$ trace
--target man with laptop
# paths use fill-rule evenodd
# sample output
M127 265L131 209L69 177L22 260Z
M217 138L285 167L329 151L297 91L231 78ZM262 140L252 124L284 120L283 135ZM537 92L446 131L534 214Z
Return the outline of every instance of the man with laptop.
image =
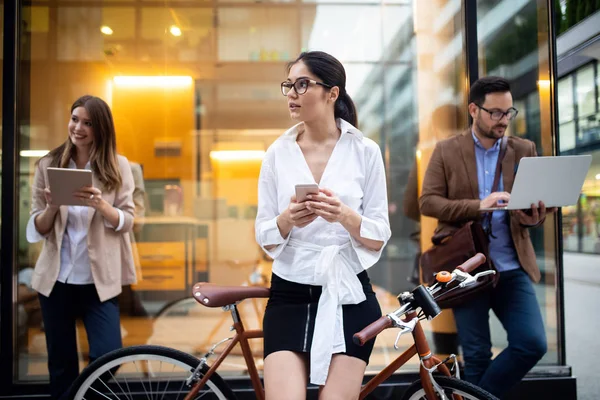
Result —
M459 341L462 346L465 366L465 379L500 397L518 383L546 352L547 346L545 331L539 306L531 281L539 282L540 274L528 229L543 223L547 213L554 212L556 208L547 208L542 201L525 210L497 210L492 212L489 254L500 275L497 286L482 293L453 309L457 326ZM481 221L487 210L505 208L510 199L517 168L522 157L536 157L536 148L534 142L516 137L504 137L510 120L515 118L518 111L514 108L508 80L497 77L485 77L473 83L469 95L469 113L473 121L472 126L465 132L437 143L424 177L420 204L421 214L439 219L436 233L446 230L453 230L470 220ZM489 319L489 309L494 311L507 333L509 345L492 361ZM501 157L501 172L497 190L493 191L496 163Z

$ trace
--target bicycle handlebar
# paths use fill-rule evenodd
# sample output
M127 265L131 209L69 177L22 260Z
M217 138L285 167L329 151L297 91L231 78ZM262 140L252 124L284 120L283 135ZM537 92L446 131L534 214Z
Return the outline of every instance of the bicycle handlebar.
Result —
M385 329L392 327L393 323L391 318L387 315L383 316L366 327L359 332L353 335L353 340L356 345L363 346L368 341L375 337ZM476 255L470 258L462 264L455 268L468 274L486 261L486 257L481 253L477 253ZM401 312L402 314L408 310L408 303L400 309L393 311L397 318ZM447 278L442 281L447 281ZM429 287L427 290L431 290Z
M469 273L484 263L485 263L486 259L485 255L481 253L477 253L476 255L470 258L462 264L455 268L467 273Z
M392 321L386 314L363 329L359 332L353 335L353 340L356 345L362 346L368 341L375 337L384 330L392 326Z

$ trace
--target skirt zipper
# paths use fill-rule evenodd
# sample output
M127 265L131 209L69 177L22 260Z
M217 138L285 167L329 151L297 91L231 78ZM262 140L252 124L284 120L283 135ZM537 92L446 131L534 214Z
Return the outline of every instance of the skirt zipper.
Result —
M305 335L304 339L303 352L307 352L307 345L308 333L310 318L310 301L308 305L307 303L307 316L305 328ZM309 287L309 295L311 302L312 300L312 287Z

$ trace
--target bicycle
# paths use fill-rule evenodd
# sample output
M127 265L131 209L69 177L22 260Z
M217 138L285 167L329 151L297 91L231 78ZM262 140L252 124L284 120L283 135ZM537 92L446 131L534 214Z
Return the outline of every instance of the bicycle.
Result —
M193 288L194 298L201 304L208 307L220 307L230 312L233 320L232 330L236 334L218 342L200 359L188 354L168 347L147 345L118 349L99 358L84 369L71 388L71 398L78 400L89 399L150 398L191 400L200 398L235 399L235 395L227 383L215 372L234 347L239 343L242 351L257 400L264 400L265 392L248 341L263 337L262 330L245 330L237 308L237 303L250 298L268 298L270 289L261 287L230 287L198 282ZM419 320L434 318L442 312L436 300L456 290L466 290L477 285L480 278L495 271L484 271L473 276L469 273L485 262L485 255L477 254L456 268L452 273L444 272L436 274L436 283L430 287L419 285L411 292L405 292L397 296L401 307L376 321L354 335L353 340L361 345L374 338L385 329L393 327L400 328L394 347L398 349L397 343L400 337L408 333L412 334L414 343L386 367L373 377L362 387L359 398L363 399L414 356L418 354L420 361L419 379L409 386L403 398L407 400L424 399L428 400L441 399L496 400L496 398L482 389L460 379L459 365L454 354L441 361L431 351ZM229 341L211 367L207 362L209 357L215 355L215 349ZM169 368L163 369L163 364L170 364Z

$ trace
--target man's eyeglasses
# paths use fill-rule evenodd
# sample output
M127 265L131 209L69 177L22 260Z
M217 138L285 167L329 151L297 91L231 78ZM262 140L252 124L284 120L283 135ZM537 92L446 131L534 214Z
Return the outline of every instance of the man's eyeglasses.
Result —
M500 121L505 116L509 119L507 120L512 120L516 117L518 113L517 109L513 107L509 108L506 112L500 111L491 111L477 104L476 105L477 107L485 111L490 114L491 119L495 121Z
M332 86L310 79L306 78L300 78L294 82L286 81L281 83L281 90L283 95L286 97L293 87L298 95L302 95L305 94L310 84L320 85L327 88L331 88Z

